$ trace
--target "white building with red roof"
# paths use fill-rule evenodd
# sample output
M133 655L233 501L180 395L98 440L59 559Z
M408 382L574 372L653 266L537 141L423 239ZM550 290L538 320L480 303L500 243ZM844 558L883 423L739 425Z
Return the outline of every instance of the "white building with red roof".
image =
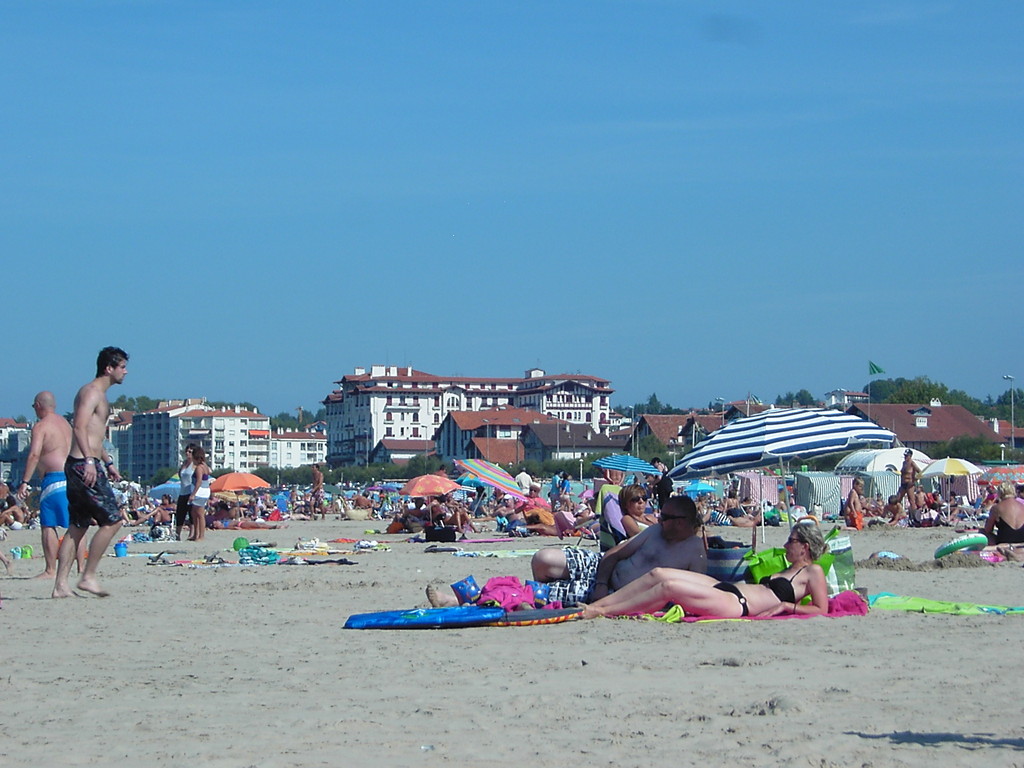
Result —
M335 383L339 386L322 401L326 408L328 441L327 460L333 466L369 463L371 453L382 439L431 440L448 413L495 409L503 406L535 412L576 424L586 424L596 431L606 431L609 422L611 389L608 380L581 374L550 375L540 369L527 370L522 377L496 378L433 375L407 367L375 365L368 369L359 367Z
M145 483L161 469L180 466L185 446L196 442L206 452L209 465L215 470L224 468L248 472L270 465L270 417L257 411L235 407L212 408L203 397L161 402L154 410L132 414L130 427L125 438L130 443L130 459L121 456L123 475Z
M323 431L283 431L272 431L270 437L270 466L278 468L293 468L326 462L327 437Z

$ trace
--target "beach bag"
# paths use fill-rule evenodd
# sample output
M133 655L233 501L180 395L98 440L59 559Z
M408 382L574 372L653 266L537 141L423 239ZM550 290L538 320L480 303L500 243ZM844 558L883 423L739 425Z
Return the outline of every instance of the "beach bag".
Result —
M786 569L789 565L783 548L773 548L758 552L748 552L744 557L748 567L750 583L759 583L764 577L776 574ZM829 585L829 596L836 594L843 589L833 592L833 586L829 575L834 565L835 553L832 549L832 542L838 537L839 527L834 527L824 538L827 548L825 552L814 562L823 568ZM849 568L852 569L852 548L849 541L849 537L840 537L845 543L837 546L837 551L844 551L849 553ZM839 546L845 546L845 550L841 550ZM852 585L844 589L854 589ZM837 577L836 584L840 583Z
M748 577L748 562L745 556L750 552L749 548L719 548L709 547L706 553L707 559L707 575L721 582L742 582Z
M855 589L855 567L852 549L852 543L849 536L836 536L827 541L832 559L831 567L825 570L829 596L832 597L844 591Z
M453 527L432 526L425 529L424 533L424 537L427 542L455 542L457 539L457 529Z

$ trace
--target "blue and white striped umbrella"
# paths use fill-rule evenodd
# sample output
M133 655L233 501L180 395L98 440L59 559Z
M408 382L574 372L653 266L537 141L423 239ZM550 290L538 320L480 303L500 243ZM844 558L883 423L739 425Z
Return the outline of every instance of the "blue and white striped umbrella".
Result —
M593 462L594 466L605 469L617 470L629 473L639 473L655 475L661 475L660 471L655 467L649 463L629 454L615 454L599 459Z
M677 479L715 472L723 473L764 466L795 458L803 458L846 450L853 445L868 443L891 443L896 439L894 434L861 417L830 409L780 409L768 410L753 416L738 418L711 434L670 471L670 476Z

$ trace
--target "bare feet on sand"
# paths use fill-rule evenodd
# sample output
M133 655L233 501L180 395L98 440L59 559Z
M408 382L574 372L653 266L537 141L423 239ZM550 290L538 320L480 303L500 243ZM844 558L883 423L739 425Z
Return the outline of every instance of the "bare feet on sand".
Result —
M453 596L449 597L445 597L439 594L436 588L432 585L426 586L426 596L432 607L436 608L443 607L454 607L458 605L457 599Z
M78 582L76 589L90 593L100 597L107 597L110 593L102 589L96 581L83 579Z

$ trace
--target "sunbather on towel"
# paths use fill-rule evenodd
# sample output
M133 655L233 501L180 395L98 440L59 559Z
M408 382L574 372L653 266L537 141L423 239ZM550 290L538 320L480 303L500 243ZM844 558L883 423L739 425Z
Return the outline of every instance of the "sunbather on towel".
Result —
M825 541L816 523L802 523L795 525L785 545L786 558L792 565L781 573L767 577L759 584L737 584L716 581L707 575L667 568L658 568L608 596L584 608L583 618L591 618L655 612L677 603L689 615L723 617L770 616L782 614L823 614L828 612L827 584L823 570L813 562L825 551ZM812 603L804 606L799 602L808 595L812 597Z

